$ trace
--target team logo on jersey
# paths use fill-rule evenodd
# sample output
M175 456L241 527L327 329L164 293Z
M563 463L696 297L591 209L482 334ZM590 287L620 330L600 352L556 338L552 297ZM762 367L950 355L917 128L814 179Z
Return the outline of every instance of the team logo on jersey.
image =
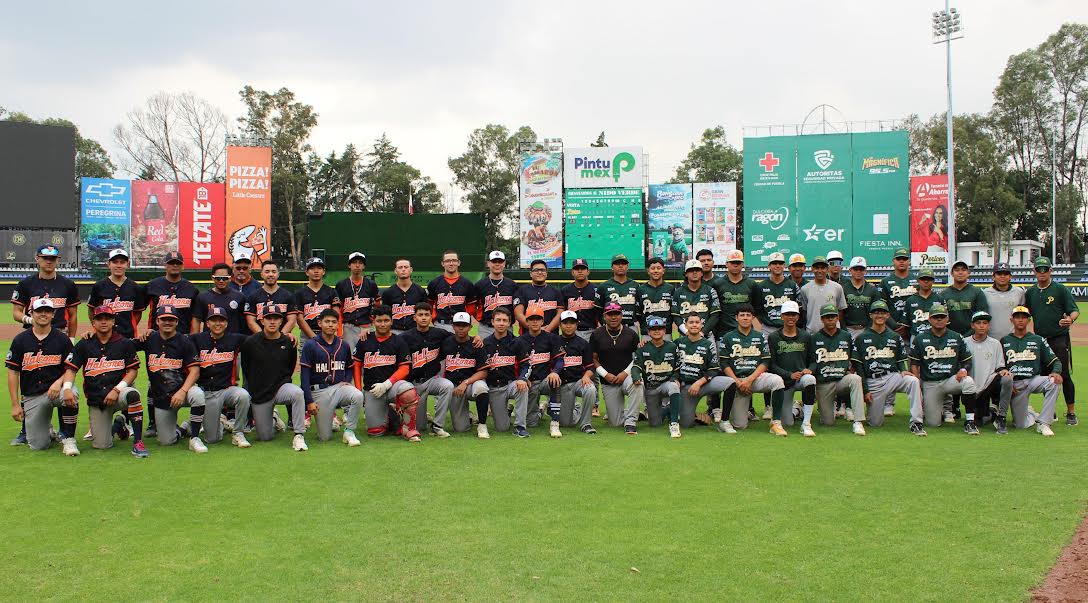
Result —
M744 345L735 343L731 345L730 352L730 357L744 357L761 356L762 352L761 347L757 345Z
M680 359L683 363L691 365L703 365L705 361L703 354L698 352L689 354L681 352Z
M777 350L780 354L804 352L805 350L805 343L801 342L795 342L779 341L777 345Z
M63 297L51 297L47 295L45 296L32 296L26 307L32 307L35 302L39 299L48 299L53 307L58 310L67 307L67 299ZM13 300L17 299L17 291L13 296Z
M231 309L236 310L238 309L238 304L237 300L231 300L228 305Z
M545 312L555 310L558 308L558 303L555 301L548 301L541 299L530 301L527 305L527 307L535 307Z
M594 306L594 301L589 299L577 298L569 298L567 306L567 310L578 312L578 311L592 309Z
M411 356L412 368L420 368L437 359L440 352L436 349L424 348L416 352L413 352Z
M182 359L169 357L163 354L149 354L147 358L147 368L149 372L157 372L165 370L179 370L183 367L183 363Z
M508 307L513 305L513 296L497 294L489 295L484 297L484 311L492 311L499 307Z
M905 287L897 285L892 285L888 288L892 298L908 297L917 293L917 288L913 285L909 285Z
M342 360L332 360L332 362L319 362L314 364L313 372L320 373L326 373L345 370L345 362Z
M453 356L447 355L445 358L445 366L447 371L452 371L466 369L471 369L476 367L476 360L470 357L468 358L462 357L458 354Z
M204 368L217 364L234 362L236 353L231 351L220 352L214 349L210 350L201 350L199 353L199 365Z
M308 320L316 319L323 311L332 307L331 304L323 304L316 302L309 304L304 304L303 309L303 314L305 319Z
M84 368L84 377L92 377L112 372L124 370L128 367L124 359L113 360L104 358L91 358L86 361Z
M925 310L919 309L913 310L913 322L918 323L927 323L929 319L929 312Z
M658 302L653 302L648 299L643 299L643 306L644 314L648 314L652 312L669 312L671 309L671 302L665 298Z
M1019 352L1010 349L1005 351L1006 361L1008 364L1019 362L1035 362L1038 357L1035 350L1029 348Z
M552 358L551 354L548 352L534 352L529 355L529 361L530 365L534 365L543 364L550 362Z
M636 302L634 294L630 294L622 295L617 292L611 292L609 295L609 300L622 306L635 304Z
M665 361L661 362L648 361L644 363L643 368L644 372L655 375L662 374L668 374L674 371L674 366L669 362Z
M353 312L370 306L371 298L350 297L343 300L343 308L345 313Z
M564 367L578 367L583 365L582 356L574 356L566 355L563 361Z
M392 366L397 364L397 359L395 354L383 354L379 352L365 352L363 359L363 369L370 369L385 366Z
M394 304L391 309L392 319L395 320L405 318L414 315L414 304L399 303L401 304Z
M925 351L923 357L924 360L935 359L944 359L957 357L958 353L956 349L951 347L938 348L932 345L930 345L925 347Z
M192 300L184 297L178 297L174 294L159 296L157 304L159 306L172 306L176 308L189 308Z
M682 301L680 305L680 315L685 316L692 312L703 314L709 311L708 305L702 301L696 303L692 303L688 301Z
M105 305L107 305L113 309L115 313L126 312L131 312L134 308L135 305L133 301L123 300L117 297L113 298L113 299L105 301Z
M436 309L441 309L464 305L466 297L462 295L455 295L451 293L446 293L442 294L438 294L436 298Z
M818 348L816 351L816 359L817 363L825 363L847 361L850 359L849 354L845 349L841 349L831 350L823 348Z
M62 361L61 355L47 355L40 352L32 353L28 352L23 355L21 366L23 371L28 371L60 365ZM10 350L9 352L9 360L11 357Z
M516 364L516 357L512 355L503 355L496 353L490 357L488 362L489 368L493 369L506 366L512 366Z
M896 357L896 350L890 347L886 347L866 346L864 360L894 360Z

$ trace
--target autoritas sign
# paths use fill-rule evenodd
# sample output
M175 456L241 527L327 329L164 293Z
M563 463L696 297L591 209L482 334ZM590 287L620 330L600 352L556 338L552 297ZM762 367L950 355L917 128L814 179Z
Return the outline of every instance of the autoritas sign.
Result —
M585 148L567 148L564 152L564 187L577 189L594 188L641 187L643 178L643 154L642 147L589 147Z

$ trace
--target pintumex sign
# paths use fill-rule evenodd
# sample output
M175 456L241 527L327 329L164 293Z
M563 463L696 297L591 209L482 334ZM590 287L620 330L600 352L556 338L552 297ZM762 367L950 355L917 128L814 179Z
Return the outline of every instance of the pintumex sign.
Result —
M641 187L643 171L643 147L588 147L586 148L568 148L564 150L564 187L576 189L585 188L608 188Z

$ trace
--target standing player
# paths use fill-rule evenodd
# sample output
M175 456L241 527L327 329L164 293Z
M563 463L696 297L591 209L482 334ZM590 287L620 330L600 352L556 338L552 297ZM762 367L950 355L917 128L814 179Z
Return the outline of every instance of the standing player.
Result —
M282 332L282 326L289 312L286 304L260 303L257 319L261 325L261 331L249 336L241 346L241 366L245 381L245 385L251 396L251 411L254 417L257 436L260 441L271 441L276 431L273 414L276 404L282 404L288 408L293 433L292 448L296 451L308 450L304 437L305 427L305 402L303 390L291 382L297 359L297 352L293 341ZM261 272L271 263L266 262Z
M651 427L657 427L662 424L664 416L663 402L668 405L669 428L671 438L681 438L680 423L680 415L682 404L679 382L679 374L680 358L675 344L665 339L667 321L659 317L651 316L647 321L647 331L649 340L636 350L632 371L632 376L635 386L642 389L648 420Z
M244 311L248 327L252 334L258 334L264 330L260 320L266 308L274 306L283 313L279 321L281 330L293 344L295 340L293 333L297 318L298 311L293 295L285 289L278 285L279 270L277 264L271 260L267 260L262 264L261 273L263 284L254 293L247 297Z
M905 315L910 327L910 339L905 339L908 343L913 337L930 328L929 313L934 304L943 304L942 296L933 288L935 278L932 270L925 268L920 270L917 277L918 289L915 294L907 298L905 308Z
M841 251L836 250L832 250L827 253L828 269L828 279L834 282L842 284L841 281L842 270L845 259Z
M343 340L353 352L359 340L366 337L371 327L370 310L378 302L379 290L373 280L365 276L366 256L360 252L352 252L348 257L349 276L336 284L336 292L341 301L341 316Z
M956 261L951 268L951 283L940 294L942 300L948 311L948 328L962 336L966 336L972 333L972 316L979 311L988 311L989 307L984 293L978 288L968 282L970 271L966 261Z
M62 402L61 394L65 369L64 361L73 349L71 341L65 334L51 326L55 311L49 298L39 298L33 302L31 309L32 324L30 329L22 331L13 338L5 361L8 371L8 389L12 406L11 415L14 421L24 421L25 437L32 450L43 450L51 447L50 425L54 406L60 417L62 451L67 456L79 456L75 438L75 431L78 414L78 402L74 396L69 403Z
M139 365L136 348L132 340L113 333L114 315L110 306L99 306L92 315L93 336L79 340L66 360L66 370L63 378L62 395L66 406L74 406L77 402L76 390L72 387L76 372L83 370L83 390L86 396L94 449L107 449L113 447L113 414L119 411L124 414L132 430L133 444L131 452L137 459L150 456L142 440L143 408L139 392L130 385L136 379ZM128 431L121 432L127 437Z
M213 266L211 270L213 286L207 290L198 294L192 309L192 325L189 333L196 334L207 328L206 322L213 308L219 308L223 311L221 315L227 319L228 323L227 327L228 332L247 335L249 331L244 318L244 311L245 301L241 293L230 287L230 267L224 263L220 263Z
M394 267L396 278L395 283L383 291L381 295L381 303L391 312L392 324L392 334L397 335L415 328L414 316L416 304L427 301L427 293L418 285L411 281L413 270L410 260L402 257L396 259Z
M480 305L477 311L477 317L479 321L477 333L481 339L485 339L495 332L492 326L492 314L496 308L505 308L513 316L514 306L514 299L518 287L516 283L504 275L505 261L505 254L500 251L492 251L488 257L489 273L476 283L477 295L480 301Z
M976 409L987 414L975 417L976 424L983 424L992 407L996 408L1002 400L1008 399L1011 394L1012 379L1006 367L1003 350L1000 342L989 335L992 318L986 311L975 312L972 322L973 334L963 338L966 345L972 356L971 376L976 386ZM996 412L994 412L994 426L999 434L1008 434L1003 419L999 425L996 419Z
M373 437L382 436L390 432L400 435L410 442L421 442L421 437L416 425L419 396L407 379L410 368L410 354L402 338L392 332L393 323L391 310L387 306L382 305L372 308L371 317L375 329L372 335L360 340L353 355L355 363L355 386L364 393L365 413L368 435ZM391 416L389 411L392 404L395 413ZM408 260L399 260L398 266Z
M626 327L636 328L636 315L639 309L637 301L637 295L638 283L628 278L629 260L624 254L617 254L612 257L611 267L612 276L596 286L596 307L600 313L608 305L613 303L620 306L622 313L622 324Z
M74 282L57 272L57 263L60 256L59 249L51 245L38 248L36 257L38 272L20 280L12 294L11 305L13 319L27 329L32 325L31 307L37 299L49 299L55 311L52 321L53 328L72 336L77 334L78 316L76 310L80 302L79 293Z
M772 416L770 433L776 436L786 437L788 433L783 429L781 417L783 413L785 385L779 376L769 371L770 363L770 354L766 339L763 334L753 328L754 310L749 304L743 304L737 307L737 328L724 334L718 343L718 353L723 373L736 382L737 394L743 397L741 408L749 405L753 393L770 393Z
M544 319L544 313L540 308L530 307L526 313L525 319L527 328L519 337L523 342L523 347L526 351L526 360L519 368L519 378L528 384L527 397L524 403L515 405L515 418L514 425L515 435L522 438L530 436L526 427L536 427L540 417L540 396L546 395L553 399L561 384L559 373L562 367L562 350L558 336L542 330ZM552 437L559 437L557 424L551 431Z
M702 319L695 313L684 318L686 335L676 339L677 373L681 398L681 405L679 411L679 427L687 428L694 425L696 408L700 399L705 396L711 396L724 393L725 403L724 409L713 409L713 419L719 431L730 434L735 434L734 421L740 429L747 426L747 409L740 409L736 416L732 415L734 397L736 390L733 380L720 374L721 370L716 346L713 341L703 336L702 329Z
M942 413L948 413L945 400L952 394L960 394L968 409L963 429L967 435L980 435L975 420L975 384L971 376L971 355L961 335L947 328L949 311L941 304L934 304L929 312L930 328L914 337L909 357L912 373L921 381L923 400L923 414L926 424L931 427L940 426ZM980 414L985 415L984 409Z
M1034 332L1044 338L1059 360L1061 368L1061 383L1067 409L1066 424L1073 427L1079 423L1075 413L1075 386L1071 376L1071 353L1069 327L1079 318L1079 308L1071 293L1064 285L1053 281L1050 258L1040 257L1034 261L1034 269L1037 283L1028 288L1025 294L1025 304L1034 318Z
M553 437L561 437L560 427L569 427L576 426L585 434L596 434L592 424L591 406L597 401L597 390L593 380L593 368L592 353L588 339L581 336L577 331L580 320L576 312L569 309L561 313L559 344L562 357L562 368L558 372L561 382L558 391L552 393L550 397L551 433ZM577 419L574 418L575 404L576 397L582 399Z
M1054 419L1060 388L1063 382L1061 374L1064 368L1060 360L1042 336L1026 331L1032 319L1029 308L1021 306L1014 309L1012 318L1013 332L1003 337L1001 341L1008 370L1012 377L1011 399L1007 397L1003 398L995 422L1000 430L1006 423L1005 418L1011 403L1015 427L1028 428L1034 424L1038 433L1049 438L1054 435L1051 426ZM1044 393L1044 403L1040 415L1032 413L1028 404L1030 393Z
M123 249L115 249L109 252L107 265L110 275L95 282L88 298L88 319L98 305L109 305L115 312L115 331L123 337L132 338L136 337L136 328L141 318L141 314L145 306L144 296L140 286L126 276L126 272L129 266L129 257Z
M599 325L599 310L595 307L596 293L596 288L589 280L589 265L585 259L578 258L572 262L572 274L574 281L564 286L560 290L561 305L568 311L576 313L577 319L577 334L587 341L591 334Z
M770 354L769 370L782 379L784 385L781 421L785 428L793 425L794 394L800 389L802 399L803 415L800 431L804 437L812 437L816 435L811 426L811 419L815 400L816 378L809 366L809 349L812 344L811 335L803 329L797 329L801 311L795 301L787 301L781 307L782 328L772 333L768 338L768 347Z
M751 300L764 335L768 336L782 327L781 307L788 301L797 302L800 290L794 282L785 276L785 259L783 253L775 252L770 255L768 260L769 274L767 279L757 282L754 287Z
M508 331L513 322L513 317L507 309L500 307L493 310L492 321L494 332L485 341L485 348L488 360L488 374L486 380L489 390L489 402L496 431L505 432L511 429L511 416L507 403L513 399L515 407L527 405L529 385L521 376L522 367L528 362L528 350L523 339L514 336ZM486 415L478 418L481 424L486 423Z
M865 277L867 266L865 258L858 256L851 258L849 268L850 278L842 282L847 307L843 314L843 321L845 329L853 339L870 325L869 314L869 309L874 301L883 299L883 295L877 287L867 281Z
M324 283L326 268L323 259L316 257L312 257L307 260L305 267L308 283L294 292L294 304L299 313L298 325L301 331L301 342L304 346L306 341L316 338L321 331L319 323L321 314L328 309L336 310L338 315L341 301L335 289Z
M171 252L166 255L164 265L165 275L151 280L146 284L146 294L149 314L148 329L153 330L157 327L155 309L160 306L171 306L175 311L178 317L178 332L182 334L189 334L192 324L192 306L199 293L198 289L188 280L182 276L183 268L183 256L177 252Z
M991 337L999 340L1012 331L1012 311L1015 307L1025 305L1024 297L1026 292L1023 288L1011 284L1011 272L1008 263L997 263L993 269L993 285L982 290L988 306L988 312L992 317L989 333Z
M334 412L339 408L345 408L346 425L341 440L350 447L360 446L360 442L355 433L364 402L364 395L352 385L354 370L352 354L343 340L336 335L339 325L339 310L326 307L318 318L319 335L303 344L300 358L302 391L310 414L316 417L318 437L322 442L332 438Z
M899 248L894 252L893 261L893 272L879 281L878 287L891 311L889 324L902 338L907 339L910 335L910 319L907 315L906 308L907 299L918 292L910 272L910 251L904 248Z
M416 327L399 336L407 347L410 363L409 373L407 379L415 389L420 399L420 407L417 420L425 430L429 395L436 398L434 419L430 428L432 434L440 438L446 438L451 435L444 429L445 420L454 387L452 383L441 376L442 360L441 351L445 340L452 336L450 332L432 327L433 310L429 302L419 302L415 308L414 320Z
M866 436L862 422L865 415L863 383L860 376L851 371L851 354L853 339L848 332L838 327L839 310L833 305L829 304L820 309L823 328L812 335L808 359L809 369L816 379L816 399L820 409L821 425L833 425L836 418L832 402L839 396L848 395L851 404L847 417L853 424L853 433L859 436Z
M718 297L716 291L701 278L703 274L699 260L689 260L686 264L684 273L685 282L675 288L672 294L672 314L673 320L681 334L686 334L685 320L690 313L697 313L703 320L703 327L707 332L712 334L720 318L720 309ZM713 335L709 338L713 341Z
M178 429L178 409L184 405L190 408L188 449L198 454L207 453L207 448L199 437L203 421L205 399L195 387L199 376L199 363L197 350L190 338L177 332L179 321L176 310L170 306L160 305L155 309L156 330L150 331L144 339L133 341L137 349L145 352L147 373L149 380L148 399L150 411L156 415L156 423L159 428L157 436L159 444L166 446L175 444L181 435Z
M242 448L249 448L250 444L245 437L244 430L249 420L251 399L249 392L237 385L238 364L241 347L247 336L228 330L229 318L222 308L214 307L209 310L205 320L206 330L195 334L191 338L197 351L200 370L197 387L190 391L199 391L199 395L203 396L207 423L203 427L206 443L216 443L222 440L224 427L221 418L224 409L233 410L234 418L231 428L233 445Z
M489 439L486 423L489 400L486 379L488 372L486 349L482 346L476 346L469 334L471 327L471 316L466 312L460 312L453 316L453 336L447 338L442 343L440 355L444 368L443 377L454 386L450 401L450 413L454 432L467 432L472 424L468 408L468 400L472 399L475 403L478 419L477 434L480 439Z
M715 275L713 271L715 265L713 253L710 249L703 249L697 251L696 258L702 267L703 277L704 281L717 291L722 277Z
M452 319L455 314L461 312L473 312L478 301L475 286L466 278L460 274L459 270L461 263L458 253L452 250L448 250L443 253L441 261L444 273L430 281L427 288L428 300L434 309L434 328L453 333Z
M927 435L922 425L923 415L920 382L909 369L908 358L902 338L887 326L890 315L889 304L879 299L870 307L871 326L854 338L851 356L855 371L863 380L865 399L869 404L868 419L870 426L880 427L888 414L885 409L894 406L895 395L899 392L907 394L910 406L911 419L909 428L912 434L923 437Z
M638 313L641 331L648 335L642 339L648 340L650 318L655 317L663 319L666 331L666 339L671 339L672 325L672 319L671 314L674 286L664 281L665 270L664 261L661 257L655 257L648 260L647 267L648 280L637 287L638 306ZM714 263L712 254L709 262Z
M613 427L623 426L627 435L637 435L637 420L641 388L635 388L631 373L634 354L640 343L640 338L634 330L623 325L623 309L618 303L608 302L604 308L604 325L595 330L590 339L590 346L596 373L600 377L608 420ZM627 404L623 403L627 395Z
M821 307L828 304L835 305L840 311L840 315L847 307L846 299L842 285L827 278L829 262L822 256L817 256L812 263L813 280L801 288L798 299L799 306L803 309L806 320L805 328L811 333L817 331L822 328L822 322L819 315Z
M808 281L804 276L806 269L806 259L804 255L799 253L795 253L790 256L788 268L790 280L794 283L798 290L805 285Z
M233 268L234 272L233 277L230 282L230 287L242 294L244 300L260 288L261 283L252 278L251 269L252 264L250 258L245 255L236 255L234 259Z
M721 336L737 327L736 315L738 307L744 305L749 307L755 286L755 281L746 277L744 273L744 252L733 248L726 255L727 274L719 281L718 294L721 312L719 320L713 332L704 327L703 332L704 336L720 341ZM721 395L708 396L708 409L712 412L721 407ZM755 419L754 408L748 410L751 419ZM743 425L748 425L746 420Z
M523 334L528 328L526 318L527 308L535 307L542 311L544 320L543 330L552 334L558 329L559 313L563 308L559 291L554 287L547 284L547 266L544 260L537 259L532 261L530 267L531 283L519 286L514 297L514 316Z

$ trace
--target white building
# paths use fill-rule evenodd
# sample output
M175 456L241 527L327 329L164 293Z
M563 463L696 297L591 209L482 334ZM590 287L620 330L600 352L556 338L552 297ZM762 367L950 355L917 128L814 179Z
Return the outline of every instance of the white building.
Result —
M1008 242L1003 246L1000 258L995 258L992 244L980 242L957 242L956 260L966 261L970 266L990 266L999 262L1007 262L1011 267L1024 266L1031 266L1035 258L1041 255L1046 255L1043 243L1033 240L1013 240Z

